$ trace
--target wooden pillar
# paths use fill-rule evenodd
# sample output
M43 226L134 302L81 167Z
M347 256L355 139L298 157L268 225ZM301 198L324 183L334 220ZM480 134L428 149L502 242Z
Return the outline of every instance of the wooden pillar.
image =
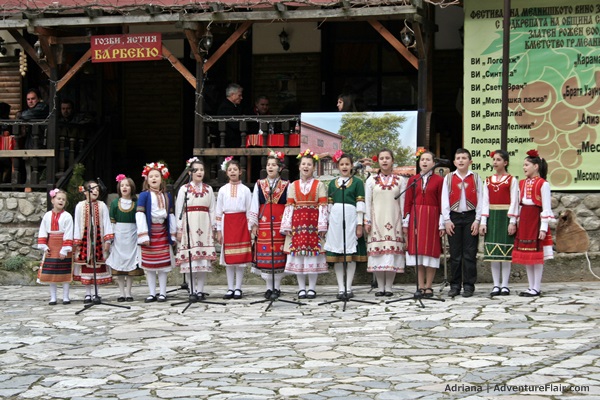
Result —
M58 134L58 115L60 112L60 104L55 104L57 91L56 86L51 84L49 87L49 109L55 111L51 113L48 123L47 140L47 149L54 149L54 157L47 158L46 163L46 182L48 191L53 188L56 181L56 157L64 157L64 155L59 151L57 138ZM58 72L56 66L50 67L50 82L58 82ZM52 204L48 203L49 210Z

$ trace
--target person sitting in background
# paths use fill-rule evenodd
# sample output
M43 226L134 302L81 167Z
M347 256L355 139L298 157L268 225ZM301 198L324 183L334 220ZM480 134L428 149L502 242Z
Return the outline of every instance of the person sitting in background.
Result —
M26 97L27 109L21 112L18 116L18 118L25 121L36 120L42 120L47 118L49 114L49 108L47 104L42 101L40 91L35 88L30 88L27 92ZM31 133L31 129L22 130L20 138L24 138L24 149L33 149L33 141Z
M230 83L226 89L226 97L219 107L216 115L231 116L240 116L244 114L241 105L243 88L239 85L235 83ZM225 146L227 148L236 148L241 146L240 139L239 121L231 121L226 123ZM216 143L220 147L220 138Z

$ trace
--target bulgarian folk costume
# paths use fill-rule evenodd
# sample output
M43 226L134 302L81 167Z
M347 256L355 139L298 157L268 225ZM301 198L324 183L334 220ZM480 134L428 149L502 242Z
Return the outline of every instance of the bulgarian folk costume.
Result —
M222 233L222 247L220 257L220 264L226 266L228 285L228 291L223 298L229 298L242 299L242 285L244 270L252 260L252 249L250 233L251 227L250 217L251 199L251 190L240 181L228 183L219 189L216 210L216 230ZM223 167L226 172L228 161L226 160Z
M212 187L202 182L198 184L191 182L180 188L177 197L175 209L177 218L177 236L181 237L175 261L182 274L189 274L191 265L192 276L197 278L194 283L194 291L202 295L204 288L204 275L212 270L212 262L216 260L216 253L213 232L215 221L215 197ZM195 276L199 273L203 276Z
M516 219L518 212L519 193L517 180L509 174L495 175L487 177L483 189L483 200L481 226L487 226L484 242L484 261L490 261L495 286L492 292L492 296L500 294L505 295L509 294L508 282L510 275L512 255L515 240L513 236L508 234L509 224L516 224ZM500 275L503 279L500 284Z
M375 273L378 283L379 291L376 296L391 296L393 281L397 272L404 272L405 261L404 256L404 243L402 221L402 209L404 202L404 192L407 180L395 174L384 175L381 172L368 178L366 182L365 199L366 206L365 223L372 227L367 239L368 266L367 271Z
M56 283L63 283L63 302L69 303L69 285L72 280L72 257L73 235L73 221L72 217L68 212L64 211L57 213L53 211L47 211L42 219L38 235L38 248L45 253L38 274L38 282L50 284L51 290L51 305L56 304Z
M404 206L404 225L408 227L406 259L406 265L420 265L432 268L439 268L441 251L440 226L444 227L441 215L441 197L443 182L443 178L430 170L426 174L413 176L408 180ZM415 243L415 230L417 235Z
M287 201L287 193L289 182L278 177L274 179L266 178L257 181L253 190L250 211L251 225L258 226L255 249L255 265L251 272L258 273L267 282L268 290L270 289L270 282L273 273L278 276L274 277L279 283L285 270L286 258L284 251L285 236L280 233L282 219Z
M113 225L114 235L114 241L111 247L111 251L106 263L111 267L113 276L125 275L128 276L139 276L143 275L143 271L138 267L141 260L139 248L137 244L136 207L136 201L130 199L118 198L113 200L109 210L110 220Z
M344 293L343 270L344 264L346 260L347 276L346 289L348 294L352 296L352 278L355 272L357 262L367 262L366 244L364 237L358 238L356 234L357 226L362 226L365 212L365 188L362 180L356 176L340 177L330 182L328 187L329 225L325 242L326 258L327 262L333 264L338 278L338 298Z
M526 267L530 291L535 295L539 295L541 288L541 283L544 261L553 258L552 237L548 223L554 220L551 204L551 192L549 183L537 175L536 177L521 180L519 184L520 194L520 205L517 232L515 238L512 259L513 263L525 265ZM539 240L540 231L547 231L545 239Z
M141 245L141 267L145 272L150 294L144 301L148 302L159 301L166 302L167 273L173 269L174 257L171 245L175 242L176 226L176 220L174 214L174 203L170 193L165 193L160 189L150 188L140 193L137 203L136 221L138 238L137 243ZM144 169L142 174L146 179L150 171L157 170L161 173L161 179L167 179L169 175L168 169L161 163L150 163ZM156 297L156 278L158 274L160 294Z
M91 214L90 211L90 202L85 200L78 203L75 208L74 229L74 242L75 247L74 256L74 280L79 281L84 285L88 286L94 284L94 264L96 269L95 271L96 281L97 285L112 284L112 277L110 268L106 265L107 254L104 248L105 243L114 239L114 236L107 206L104 202L97 200L91 201ZM92 226L94 229L93 233L91 230Z

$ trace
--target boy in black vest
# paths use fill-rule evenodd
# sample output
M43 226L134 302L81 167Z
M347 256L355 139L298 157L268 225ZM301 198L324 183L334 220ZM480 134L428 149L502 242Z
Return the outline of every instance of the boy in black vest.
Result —
M463 297L471 297L474 293L477 276L477 268L478 232L482 206L482 182L478 175L472 172L469 168L472 163L470 151L460 147L455 153L454 165L458 169L445 177L442 192L442 212L446 233L449 238L450 268L450 287L449 296L453 297L459 294L463 288Z

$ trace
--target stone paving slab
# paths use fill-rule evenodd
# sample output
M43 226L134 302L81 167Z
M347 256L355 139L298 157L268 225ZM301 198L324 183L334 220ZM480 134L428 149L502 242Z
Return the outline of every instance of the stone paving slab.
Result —
M321 302L335 299L336 287L319 287L319 297L303 306L277 302L266 312L267 303L250 304L262 299L263 287L244 287L245 299L224 301L226 306L195 303L182 314L185 304L175 307L171 303L188 300L186 292L178 291L165 303L145 304L146 287L136 286L130 311L101 304L75 315L82 308L83 288L74 286L71 291L72 305L47 306L48 288L40 286L0 286L0 398L7 399L324 399L515 399L600 398L600 282L545 284L542 298L522 298L515 295L490 298L482 284L473 298L446 298L446 302L425 301L423 309L413 300L387 304L364 288L355 289L356 298L377 302L373 304L349 302L343 312L343 302L319 306ZM116 287L100 288L104 301L116 301ZM225 288L211 285L209 299L219 302ZM396 286L396 297L411 296L414 286ZM283 299L292 300L295 287L285 286ZM512 287L514 294L525 288Z

